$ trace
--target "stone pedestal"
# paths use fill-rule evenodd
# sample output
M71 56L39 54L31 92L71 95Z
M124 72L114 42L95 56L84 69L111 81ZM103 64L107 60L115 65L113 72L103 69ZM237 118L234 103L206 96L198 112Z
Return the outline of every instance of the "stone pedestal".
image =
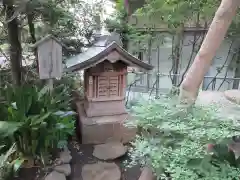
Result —
M101 144L113 141L119 141L123 143L126 143L134 139L136 134L136 128L132 128L126 127L125 128L124 123L127 119L128 120L129 115L127 113L119 115L106 116L88 117L87 117L85 112L84 109L83 102L78 102L76 103L79 116L79 126L81 135L82 143L83 144Z
M127 114L125 107L124 98L122 101L122 99L120 100L102 101L89 101L85 100L84 102L84 106L85 112L88 118L89 117L97 117L106 115L109 116L125 114Z

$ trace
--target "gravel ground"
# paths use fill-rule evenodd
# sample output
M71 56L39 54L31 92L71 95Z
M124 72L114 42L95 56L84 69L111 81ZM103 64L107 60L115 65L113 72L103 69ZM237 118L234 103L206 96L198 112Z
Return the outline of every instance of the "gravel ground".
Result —
M198 98L196 102L197 105L209 106L210 105L215 105L219 106L219 114L221 117L232 118L236 118L236 120L240 120L240 106L226 99L223 93L224 92L212 91L201 91L203 92L199 92Z

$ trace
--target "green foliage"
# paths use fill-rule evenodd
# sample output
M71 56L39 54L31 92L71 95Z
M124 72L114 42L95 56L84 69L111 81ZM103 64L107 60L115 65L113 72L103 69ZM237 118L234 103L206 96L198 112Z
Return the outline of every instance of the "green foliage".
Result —
M240 21L240 12L238 12L234 18L232 24L231 24L229 29L228 30L228 37L234 39L239 36L240 31L239 33Z
M36 159L42 158L41 159L45 165L46 161L41 157L45 156L49 156L51 151L56 148L66 144L68 137L74 133L74 121L72 116L74 113L69 110L69 98L67 92L60 86L55 88L53 92L50 93L46 87L41 90L35 86L29 85L23 85L22 87L14 88L9 86L4 89L2 93L5 98L1 105L1 110L4 116L0 122L0 138L7 143L6 146L10 146L12 143L16 143L17 152L24 157Z
M140 14L148 16L148 17L157 18L163 23L167 24L169 28L177 28L183 24L187 22L194 22L197 16L201 15L200 16L201 19L211 19L211 18L214 14L220 2L216 0L193 0L195 1L189 0L151 0L146 3L144 7L140 8L137 13ZM161 19L158 18L161 17Z
M220 2L217 0L184 0L150 0L145 3L143 7L139 8L134 14L139 20L143 19L140 17L148 17L150 21L154 22L159 25L161 24L166 26L169 30L175 33L183 26L189 23L194 24L199 23L197 19L200 19L200 23L202 23L198 25L204 26L205 20L211 20ZM138 33L134 26L127 25L127 16L123 1L118 1L116 6L117 11L115 17L107 21L107 27L110 29L116 29L120 31L124 31L128 36L130 35L129 39L138 41L142 41L143 37L137 38L135 37L139 37ZM146 29L147 34L153 36L151 30L154 30L154 26L152 29L147 28ZM136 34L136 36L133 35Z
M34 41L40 39L48 34L52 34L62 41L66 46L71 48L71 52L70 50L63 49L64 55L70 55L75 54L81 52L82 47L91 45L93 32L95 30L96 26L95 16L99 15L101 13L103 4L101 0L98 0L92 3L87 1L77 0L72 0L68 1L62 0L26 0L22 1L17 0L11 1L14 7L15 14L10 18L6 19L5 15L6 13L6 9L1 2L0 5L0 24L1 34L0 41L3 43L8 43L7 38L7 26L2 25L11 21L15 18L21 19L18 21L21 34L21 40L22 46L24 49L23 55L24 54L28 53L29 49L24 47L29 47L29 44L36 42ZM7 1L3 1L9 5L10 5Z
M209 144L207 148L210 153L203 158L196 158L189 160L187 165L191 168L194 168L200 170L207 167L209 172L218 170L219 171L221 170L219 165L226 163L232 167L236 168L240 168L240 160L239 156L238 159L235 155L234 151L226 144L221 143L219 144Z
M37 16L41 18L41 23L38 23L36 26L37 31L36 32L38 37L42 37L46 34L52 34L57 37L65 43L68 47L72 47L74 51L80 53L83 46L91 44L92 39L93 31L96 27L95 16L99 15L102 9L102 4L98 2L94 2L92 6L88 1L85 2L81 0L67 1L63 1L55 0L41 1L37 0L39 5L36 4L32 6L32 8Z
M0 155L0 179L3 180L9 180L11 179L11 175L19 170L19 167L22 165L23 161L23 160L19 158L15 158L17 159L11 161L12 157L16 152L16 144L13 144L5 153L1 154ZM4 146L0 146L0 150L4 148Z
M182 179L180 180L189 179L193 180L196 179L214 179L218 180L223 179L233 179L239 175L240 169L233 165L237 160L236 159L231 161L227 160L230 156L222 154L216 156L216 154L224 150L226 154L226 150L225 146L216 151L214 164L212 154L207 153L207 143L221 144L231 139L231 137L239 132L239 124L235 121L228 119L221 119L218 115L217 109L213 107L211 108L207 108L196 106L189 109L185 109L181 108L175 104L176 100L174 97L161 97L160 100L153 100L149 102L141 102L134 106L131 110L135 119L131 124L137 126L139 130L139 134L133 144L133 148L130 152L133 164L137 162L151 166L154 170L159 179Z
M123 43L124 48L127 48L127 43L129 40L129 35L134 33L131 32L135 30L135 29L128 25L130 24L127 23L128 17L128 15L125 7L124 6L124 0L118 0L116 3L116 10L117 10L115 14L111 18L107 19L106 19L105 23L106 27L110 32L115 31L119 33L121 35Z

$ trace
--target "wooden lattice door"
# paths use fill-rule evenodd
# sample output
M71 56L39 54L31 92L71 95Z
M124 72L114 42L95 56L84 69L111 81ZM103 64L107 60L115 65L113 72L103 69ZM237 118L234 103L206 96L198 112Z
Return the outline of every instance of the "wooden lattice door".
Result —
M106 98L108 95L108 77L106 76L99 76L98 79L98 87L97 96L101 98Z
M99 76L98 79L98 97L103 98L110 98L115 97L119 95L119 77L117 76Z
M115 97L119 95L118 91L119 93L119 77L117 76L111 76L113 77L109 77L109 97Z

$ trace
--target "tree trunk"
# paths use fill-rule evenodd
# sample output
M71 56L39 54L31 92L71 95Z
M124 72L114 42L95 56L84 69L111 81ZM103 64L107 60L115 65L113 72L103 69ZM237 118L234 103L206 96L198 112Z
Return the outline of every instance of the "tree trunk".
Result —
M194 103L196 99L198 94L198 90L205 75L209 69L211 65L212 60L216 54L216 52L220 46L225 36L234 16L236 15L236 12L240 4L240 0L222 0L221 4L218 9L212 22L209 28L208 32L194 61L192 65L188 71L180 88L180 103L190 105Z
M29 30L29 31L31 38L32 44L35 44L36 43L35 30L34 24L33 21L33 14L31 13L27 15L28 24Z
M29 33L31 37L31 41L33 45L34 44L36 43L35 28L33 20L34 20L34 14L32 13L28 13L27 17L29 30ZM34 54L36 61L37 69L38 74L39 72L39 68L38 57L37 48L34 49Z
M22 69L22 49L21 44L19 38L19 29L18 22L17 18L14 18L14 19L9 22L8 22L7 26L8 32L8 39L10 46L10 60L11 68L13 83L18 86L21 84L22 76L21 67ZM6 0L2 2L6 10L6 18L7 20L11 19L14 13L14 9L13 5Z

